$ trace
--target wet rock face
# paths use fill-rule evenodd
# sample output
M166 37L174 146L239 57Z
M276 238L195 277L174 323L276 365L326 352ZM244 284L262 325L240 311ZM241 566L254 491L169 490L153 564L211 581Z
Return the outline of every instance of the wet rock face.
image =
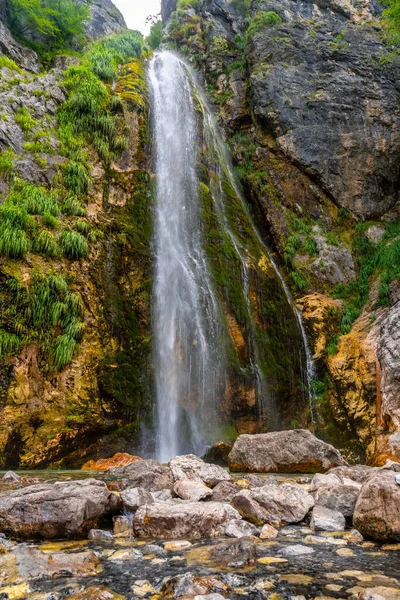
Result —
M0 497L0 531L24 538L66 538L76 536L87 524L95 522L108 512L117 508L117 497L109 491L105 483L92 479L88 480L50 484L40 484L9 492L4 492Z
M318 5L285 0L278 5L270 0L264 0L257 9L279 12L285 23L263 29L252 37L248 57L250 63L251 101L256 117L268 130L273 131L280 147L290 159L319 181L324 190L332 195L340 205L362 218L382 215L399 201L398 187L400 146L399 123L399 91L396 85L398 67L390 64L384 67L377 65L376 59L384 53L382 42L373 27L357 25L376 16L375 4L366 2L361 5L344 7L334 2Z
M400 542L400 486L396 481L396 472L390 471L382 471L367 481L362 488L355 509L353 521L355 527L359 530L362 535L377 540L388 542L393 541Z
M337 449L322 441L306 430L294 430L255 435L245 435L239 436L229 456L229 464L231 469L237 471L270 472L305 472L326 471L333 467L347 464Z

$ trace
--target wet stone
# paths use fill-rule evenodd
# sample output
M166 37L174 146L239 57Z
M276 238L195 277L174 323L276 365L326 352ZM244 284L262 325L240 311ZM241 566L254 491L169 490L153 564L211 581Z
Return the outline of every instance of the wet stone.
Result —
M297 545L290 545L283 548L281 552L282 556L287 557L293 557L307 555L312 554L316 551L308 546L301 545L299 544Z

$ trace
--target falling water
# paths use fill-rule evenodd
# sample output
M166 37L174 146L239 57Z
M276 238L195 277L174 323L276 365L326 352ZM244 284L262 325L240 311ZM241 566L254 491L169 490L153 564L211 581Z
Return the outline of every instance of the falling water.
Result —
M200 107L210 169L214 174L210 190L216 214L240 261L241 272L232 276L241 278L243 298L246 306L249 326L248 334L249 359L257 387L257 399L261 421L267 411L269 427L275 427L274 393L262 373L251 305L248 263L251 259L245 244L232 229L226 212L227 198L223 188L223 181L227 181L238 199L244 203L233 176L225 150L205 98L185 63L172 53L162 51L151 60L149 73L153 102L153 123L156 155L155 164L157 187L154 240L156 259L154 294L154 342L157 406L158 458L164 461L179 453L190 451L200 454L206 445L203 422L218 417L218 401L223 393L225 373L225 347L219 305L207 264L202 231L199 192L199 179L195 169L199 162L198 126L195 107ZM283 291L294 312L303 340L307 366L307 386L310 391L313 363L301 317L279 270L257 232L254 232L262 252L268 257L282 285Z
M158 418L158 456L162 461L182 452L193 451L200 455L205 445L198 423L215 408L220 378L223 371L223 357L218 346L220 331L220 319L218 307L208 271L202 238L196 169L197 161L197 127L191 87L185 65L171 53L163 52L153 58L150 67L150 79L153 95L153 112L156 153L157 196L155 220L155 238L156 267L154 293L154 318L156 387Z

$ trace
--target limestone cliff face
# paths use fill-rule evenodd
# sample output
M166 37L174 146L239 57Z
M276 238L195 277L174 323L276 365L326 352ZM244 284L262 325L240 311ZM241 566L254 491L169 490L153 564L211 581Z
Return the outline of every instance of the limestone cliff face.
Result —
M315 398L319 432L348 450L349 456L367 457L370 462L382 462L386 456L400 458L398 424L400 389L396 319L398 304L394 271L384 274L391 291L382 298L382 269L372 267L394 242L399 215L400 136L399 129L399 60L385 45L380 20L383 8L378 2L345 3L333 0L307 3L282 0L264 0L253 4L245 22L227 0L199 0L195 12L188 10L185 15L170 12L169 2L162 2L167 41L185 52L206 80L210 96L233 153L235 164L260 230L278 254L292 292L299 298L307 330L314 348L317 371ZM359 225L365 220L376 220L368 225Z
M96 2L91 2L90 7L90 12L91 16L86 26L87 35L92 39L96 39L108 35L119 32L127 27L123 15L111 0L101 0Z

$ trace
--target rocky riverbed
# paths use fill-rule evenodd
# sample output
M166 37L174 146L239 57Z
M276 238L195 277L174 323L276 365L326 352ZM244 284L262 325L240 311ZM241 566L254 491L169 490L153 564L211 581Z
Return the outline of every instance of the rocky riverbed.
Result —
M229 462L257 460L262 473L232 473L227 469L204 461L192 455L174 458L166 465L153 460L138 460L120 467L114 466L108 471L55 474L36 472L32 474L6 474L1 481L0 496L0 591L0 599L62 600L111 600L141 598L220 599L297 598L358 598L362 600L400 599L400 488L398 484L400 463L389 463L383 468L348 466L336 450L303 431L240 437L228 458ZM310 464L325 473L289 473L290 463L295 466ZM271 474L277 464L286 466L286 474ZM273 447L275 454L273 465L268 456ZM280 451L278 438L286 440Z

